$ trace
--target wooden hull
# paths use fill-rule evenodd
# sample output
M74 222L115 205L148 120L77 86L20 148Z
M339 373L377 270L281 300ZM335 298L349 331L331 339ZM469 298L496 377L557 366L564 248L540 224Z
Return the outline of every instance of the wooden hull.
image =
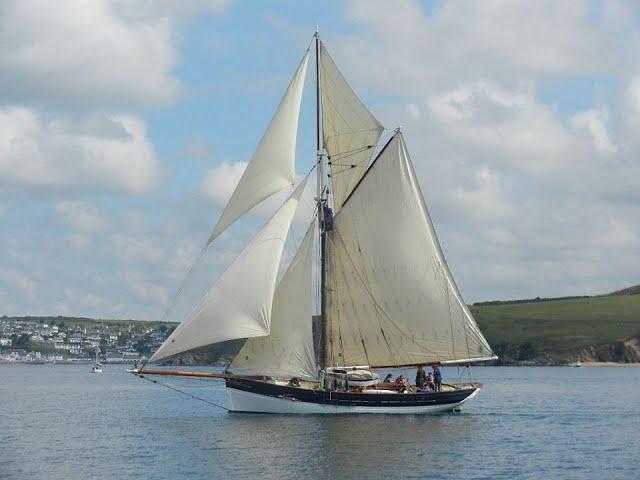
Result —
M227 379L226 384L230 411L235 412L289 414L361 414L365 413L390 414L430 414L452 411L475 396L480 389L480 385L475 385L450 391L424 394L370 393L333 392L286 386L251 379Z

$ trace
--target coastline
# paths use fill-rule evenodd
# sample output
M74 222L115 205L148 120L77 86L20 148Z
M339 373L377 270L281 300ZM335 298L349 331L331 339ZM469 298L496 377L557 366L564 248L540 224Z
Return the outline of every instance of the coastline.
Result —
M621 362L582 362L582 367L640 367L640 362L631 362L627 363Z

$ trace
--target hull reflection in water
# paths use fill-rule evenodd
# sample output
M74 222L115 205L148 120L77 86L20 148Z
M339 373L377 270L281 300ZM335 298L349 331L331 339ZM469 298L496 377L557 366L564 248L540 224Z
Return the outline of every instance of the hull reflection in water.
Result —
M452 411L475 396L480 390L481 384L468 384L457 386L449 391L426 393L402 393L374 390L369 393L339 392L295 387L248 379L227 379L226 384L230 412L293 414L358 414L367 413L390 414L431 414Z

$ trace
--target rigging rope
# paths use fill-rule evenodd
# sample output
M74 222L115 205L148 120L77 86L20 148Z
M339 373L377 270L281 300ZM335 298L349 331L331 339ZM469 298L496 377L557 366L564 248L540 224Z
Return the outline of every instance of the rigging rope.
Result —
M203 398L195 395L163 382L158 380L152 379L140 374L135 374L140 378L161 386L163 386L169 389L187 396L193 399L198 400L210 405L229 411L227 407L221 405Z

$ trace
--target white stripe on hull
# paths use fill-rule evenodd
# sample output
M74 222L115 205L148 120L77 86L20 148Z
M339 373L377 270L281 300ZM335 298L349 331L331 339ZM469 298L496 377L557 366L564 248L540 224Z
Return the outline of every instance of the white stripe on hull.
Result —
M231 388L226 388L229 402L229 411L257 413L292 414L369 414L373 413L382 414L432 414L451 411L472 398L478 393L479 389L472 393L461 402L443 405L407 406L390 407L386 406L354 406L330 405L292 400L287 398L272 397L253 393Z

